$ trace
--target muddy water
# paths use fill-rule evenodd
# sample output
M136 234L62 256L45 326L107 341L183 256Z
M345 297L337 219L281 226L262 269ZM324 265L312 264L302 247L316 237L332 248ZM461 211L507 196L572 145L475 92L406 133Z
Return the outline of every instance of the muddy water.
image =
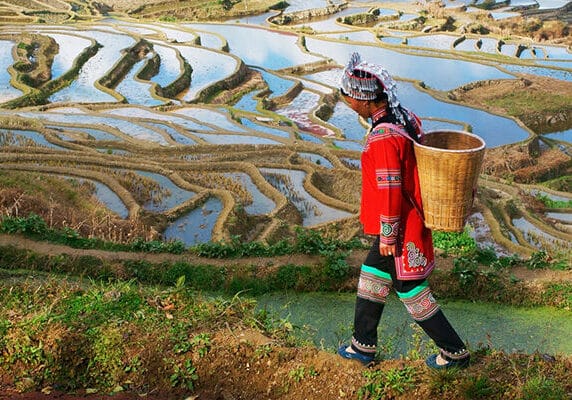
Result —
M474 303L463 301L453 301L440 304L443 311L470 349L476 349L483 346L490 346L510 352L524 352L529 353L537 351L550 354L572 354L572 313L547 307L525 308L483 303ZM257 298L259 308L268 310L280 318L287 320L296 327L296 334L300 337L311 341L320 348L335 349L341 341L347 341L351 336L355 298L355 294L312 293L308 294L292 293L272 293ZM389 296L379 328L379 345L388 356L395 357L406 353L411 347L411 338L414 331L411 326L412 322L404 307L394 295ZM430 344L427 336L422 333L423 343Z

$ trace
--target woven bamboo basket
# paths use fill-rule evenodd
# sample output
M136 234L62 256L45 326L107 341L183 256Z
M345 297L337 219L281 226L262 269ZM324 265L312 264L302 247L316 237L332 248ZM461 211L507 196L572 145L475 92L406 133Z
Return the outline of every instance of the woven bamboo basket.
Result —
M449 232L459 232L463 230L473 204L473 200L484 154L485 143L480 137L463 131L449 130L427 131L420 143L415 143L414 149L418 165L418 169L425 221L426 226L430 229Z

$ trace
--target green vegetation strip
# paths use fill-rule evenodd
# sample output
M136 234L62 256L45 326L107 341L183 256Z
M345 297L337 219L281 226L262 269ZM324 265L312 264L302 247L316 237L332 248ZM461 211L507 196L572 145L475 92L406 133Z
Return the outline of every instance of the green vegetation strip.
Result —
M236 236L230 243L205 243L186 250L181 242L144 241L138 239L127 245L82 238L70 229L50 230L42 219L32 214L29 218L5 217L0 224L0 232L21 234L37 239L42 239L89 249L99 247L106 249L155 253L169 252L181 255L180 259L165 257L164 261L155 263L142 259L111 257L104 258L94 255L40 254L30 250L7 246L2 247L0 254L0 268L13 271L17 270L42 271L47 273L68 274L102 280L136 280L140 283L173 286L182 276L194 290L221 291L232 294L245 291L254 296L276 290L321 291L355 290L352 283L359 271L348 264L347 259L352 249L364 248L359 241L346 242L324 238L316 231L298 229L295 242L281 241L269 246L258 242L241 243ZM536 252L527 260L520 260L517 256L499 258L492 249L479 250L467 233L460 234L436 234L435 241L444 250L443 257L455 257L452 271L437 270L431 277L432 290L441 298L467 299L517 305L545 305L568 309L572 308L572 283L544 283L531 285L512 276L511 268L518 265L533 269L568 269L567 265L552 262L544 252ZM319 256L309 265L274 265L271 256L297 254ZM262 267L239 261L243 257L269 257L269 265ZM193 263L184 260L185 255L203 257L203 261ZM220 260L209 263L208 258Z

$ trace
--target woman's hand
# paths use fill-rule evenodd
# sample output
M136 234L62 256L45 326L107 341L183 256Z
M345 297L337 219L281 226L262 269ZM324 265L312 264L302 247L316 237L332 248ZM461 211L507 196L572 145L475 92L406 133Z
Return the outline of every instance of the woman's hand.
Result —
M380 242L379 248L380 254L383 256L393 256L395 255L396 247L395 245L389 245L381 243Z

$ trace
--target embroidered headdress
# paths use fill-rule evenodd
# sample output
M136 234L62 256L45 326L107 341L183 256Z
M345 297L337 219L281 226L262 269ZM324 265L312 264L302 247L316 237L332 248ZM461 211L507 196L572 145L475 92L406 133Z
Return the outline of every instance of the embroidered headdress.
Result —
M342 92L350 97L359 100L375 100L382 91L387 95L389 106L392 112L399 121L404 123L404 119L396 93L396 83L385 68L380 65L372 64L362 61L359 53L354 52L351 56L349 61L342 74L340 85Z

